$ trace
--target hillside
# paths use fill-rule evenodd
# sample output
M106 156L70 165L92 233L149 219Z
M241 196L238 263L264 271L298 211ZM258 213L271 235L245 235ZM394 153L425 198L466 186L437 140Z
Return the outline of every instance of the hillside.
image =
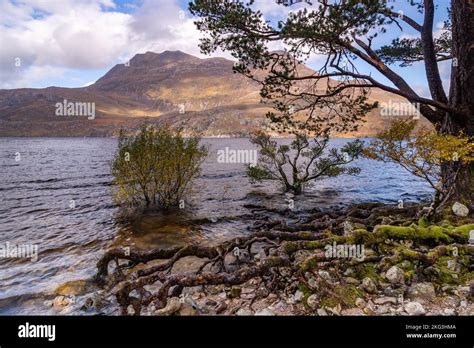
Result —
M67 88L51 87L40 89L26 89L0 90L0 136L114 136L121 127L134 129L144 122L162 122L177 127L181 126L187 129L194 129L206 136L242 136L261 126L265 121L265 113L270 110L269 106L260 103L259 88L256 83L232 71L233 62L223 58L213 58L201 59L179 51L166 51L159 54L150 52L135 55L128 64L118 64L92 85L81 88ZM66 100L70 102L82 102L95 103L95 118L56 115L56 103ZM362 125L358 132L346 136L371 136L387 126L391 118L380 116L380 110L374 110L367 117L367 122ZM383 91L373 90L370 99L382 102L393 100L404 100Z

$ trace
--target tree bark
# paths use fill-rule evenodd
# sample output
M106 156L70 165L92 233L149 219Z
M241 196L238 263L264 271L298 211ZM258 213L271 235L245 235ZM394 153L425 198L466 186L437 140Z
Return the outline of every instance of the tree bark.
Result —
M455 115L451 113L446 113L441 129L442 133L456 135L462 133L468 136L474 136L474 0L452 0L452 44L453 62L450 87L449 106L461 111L463 115ZM456 161L452 161L444 164L442 167L442 174L445 190L451 190L451 194L450 201L457 200L469 206L471 211L474 206L474 164L466 165ZM458 173L453 183L452 181L454 173Z

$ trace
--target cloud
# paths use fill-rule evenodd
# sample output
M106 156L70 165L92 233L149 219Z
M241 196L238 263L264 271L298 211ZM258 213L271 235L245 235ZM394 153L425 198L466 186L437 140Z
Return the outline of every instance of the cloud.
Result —
M0 88L45 87L51 84L62 85L69 79L68 85L82 86L117 64L127 61L136 54L149 51L180 50L203 58L198 46L202 34L197 30L183 0L133 0L117 3L111 0L0 0ZM262 12L265 19L273 23L280 18L285 18L289 12L311 7L301 3L289 7L285 7L269 0L257 0L253 6ZM321 57L316 55L307 60L310 66L315 67L321 62ZM272 50L282 50L285 46L280 42L273 42L268 46ZM217 51L214 55L233 59L228 52ZM442 26L437 22L438 32ZM446 71L442 79L446 79Z
M115 6L112 0L52 1L31 0L14 2L9 0L1 2L0 12L5 11L6 15L1 17L0 24L2 28L0 32L0 40L2 47L0 54L0 73L2 77L1 88L30 87L44 71L55 76L63 74L66 69L95 69L105 67L115 60L123 51L129 39L129 33L127 27L132 19L127 14L111 11L104 11ZM15 63L21 60L21 66Z
M55 76L60 76L69 71L107 69L118 63L122 63L137 54L148 51L181 50L191 54L201 56L198 45L200 35L186 10L179 7L176 0L145 0L131 13L117 12L115 3L111 0L69 0L55 1L33 0L8 0L0 2L1 25L0 40L2 48L0 52L0 71L1 79L0 88L30 87L37 84L40 71L46 71ZM21 66L17 66L18 58L21 62Z

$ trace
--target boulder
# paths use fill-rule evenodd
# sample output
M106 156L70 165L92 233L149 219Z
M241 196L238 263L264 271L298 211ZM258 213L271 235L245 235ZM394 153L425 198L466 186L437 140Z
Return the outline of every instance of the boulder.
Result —
M396 266L392 266L386 273L385 276L388 281L393 284L404 284L405 280L404 271L400 268Z
M464 217L468 216L469 212L469 211L468 207L461 203L457 202L455 202L452 207L452 210L455 215L460 217Z

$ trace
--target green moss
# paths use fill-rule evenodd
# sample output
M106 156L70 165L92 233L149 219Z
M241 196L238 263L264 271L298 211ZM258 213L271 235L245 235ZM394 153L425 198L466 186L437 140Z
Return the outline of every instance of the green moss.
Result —
M461 242L465 243L468 241L469 237L470 231L474 230L474 224L466 224L468 225L464 225L454 228L450 233L450 235L455 239L460 241Z
M305 244L305 249L318 249L324 247L324 246L326 243L323 244L321 241L307 241Z
M320 302L320 307L327 307L331 308L336 306L339 304L344 307L354 307L356 299L363 296L362 291L356 287L352 285L346 286L338 285L331 289L332 294L330 295L323 296Z
M440 285L444 284L448 284L452 285L459 284L460 280L460 279L455 276L452 275L457 273L449 268L448 267L448 261L452 260L453 259L449 256L441 256L443 257L439 257L435 264L435 266L439 269L440 273L438 277L433 281L436 283L440 284Z
M298 234L302 239L306 238L310 238L313 234L312 232L306 231L301 231L303 232L298 232Z
M380 237L384 238L394 239L399 240L411 240L415 241L428 243L433 244L438 244L441 242L446 243L450 243L454 240L449 236L448 231L439 226L421 227L417 225L413 224L407 227L383 225L379 226L378 227L375 232L379 237L375 239L380 240Z
M359 229L358 229L353 232L352 236L348 238L347 242L350 243L356 244L360 244L362 243L368 245L372 245L382 241L376 233L368 232L367 230Z
M405 248L402 253L403 255L404 256L412 260L416 259L420 254L419 252Z
M449 221L448 220L444 220L442 221L441 221L439 225L444 228L449 230L453 229L453 227Z
M354 266L354 273L356 277L357 278L362 280L363 279L367 277L370 278L375 281L379 281L383 279L381 277L379 274L376 269L374 264L372 263L363 263L358 265Z
M299 290L303 293L303 298L302 302L306 309L310 309L309 304L308 306L307 301L308 297L313 293L311 291L305 284L301 283L298 286Z
M425 217L424 216L422 217L418 220L418 225L421 227L428 227L430 224L429 220Z
M273 256L271 256L267 258L264 260L268 263L269 267L277 267L282 265L282 259L279 257Z
M413 263L407 260L403 260L403 261L397 264L398 267L405 271L410 271L414 269Z
M313 255L315 256L310 257L303 262L300 267L301 270L303 271L307 271L309 270L318 268L318 264L321 260L321 257L317 255Z
M415 271L413 270L408 271L404 272L405 278L406 279L412 279L414 277L415 273Z
M333 308L333 307L337 306L338 302L339 304L340 302L337 298L333 297L323 297L320 302L320 306L323 307Z
M285 244L284 249L287 254L291 254L297 251L298 249L297 243L295 243L289 242Z

